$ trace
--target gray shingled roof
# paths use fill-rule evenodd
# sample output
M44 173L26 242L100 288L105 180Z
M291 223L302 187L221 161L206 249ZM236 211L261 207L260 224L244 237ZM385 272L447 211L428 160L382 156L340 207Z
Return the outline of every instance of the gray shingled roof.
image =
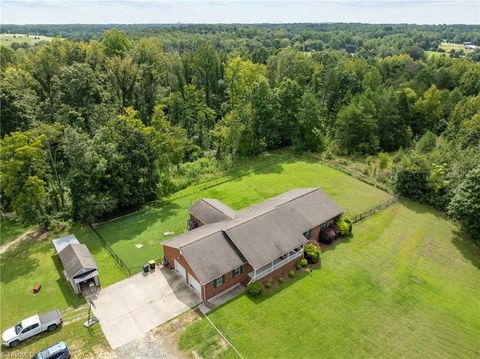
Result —
M271 198L236 213L235 218L204 225L167 241L162 242L166 246L179 248L202 283L206 283L247 261L255 268L259 268L306 242L303 233L341 214L343 210L322 191L317 188L307 188L305 189L295 189Z
M90 270L94 270L98 269L98 265L89 251L85 244L72 243L74 244L70 244L58 253L58 255L63 265L66 274L69 278L73 278L76 275L84 273Z
M222 275L246 263L230 244L225 232L221 231L217 232L203 238L199 241L194 242L181 248L181 253L186 259L190 266L194 271L201 283L205 284Z
M202 198L197 201L189 208L189 212L194 216L199 219L206 224L215 223L235 218L237 212L219 200L206 198Z

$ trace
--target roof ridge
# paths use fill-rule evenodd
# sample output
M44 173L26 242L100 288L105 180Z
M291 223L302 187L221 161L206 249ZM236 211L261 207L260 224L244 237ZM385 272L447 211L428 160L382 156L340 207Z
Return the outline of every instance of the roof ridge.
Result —
M280 204L275 206L275 208L278 208L280 206L293 201L298 199L306 195L319 190L321 189L317 187L313 187L315 188L311 188L311 190L302 194L297 197L291 199ZM286 193L288 193L287 191Z

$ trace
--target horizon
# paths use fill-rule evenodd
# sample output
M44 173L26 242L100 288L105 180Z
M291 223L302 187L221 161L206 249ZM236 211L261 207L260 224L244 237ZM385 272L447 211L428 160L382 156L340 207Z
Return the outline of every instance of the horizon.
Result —
M229 24L248 25L271 24L302 24L337 23L429 25L480 25L480 2L473 0L324 0L302 0L298 1L284 0L253 1L249 0L210 1L202 0L179 1L165 0L76 0L72 1L62 0L3 0L1 4L1 25L168 25Z

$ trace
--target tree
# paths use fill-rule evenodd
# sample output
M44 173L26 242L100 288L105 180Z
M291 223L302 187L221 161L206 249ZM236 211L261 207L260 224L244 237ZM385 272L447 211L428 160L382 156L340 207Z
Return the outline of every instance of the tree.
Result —
M438 134L442 132L439 130L446 127L446 122L442 107L442 92L433 84L423 95L423 96L416 101L414 106L414 110L417 116L417 126L419 133L423 133L428 130Z
M448 207L449 214L460 221L460 222L465 229L476 242L480 244L480 219L479 215L480 211L480 165L468 173L465 179L454 192L454 195Z
M1 120L0 133L2 137L14 131L24 131L30 128L33 124L36 118L36 111L38 103L38 98L35 92L32 88L32 84L33 80L29 73L23 70L13 67L7 67L2 75L2 80L0 86L0 114Z
M298 150L315 151L320 151L323 147L323 139L326 131L325 120L322 116L318 100L312 92L307 91L302 97L298 118L298 126L296 129L296 134L293 142Z
M132 105L134 100L134 91L137 78L139 71L138 65L135 63L130 55L127 55L123 57L114 56L107 60L106 64L108 71L108 73L114 89L120 102L120 111Z
M426 200L428 193L428 178L430 174L428 168L428 166L425 159L418 155L409 155L402 158L402 161L398 164L394 170L394 185L396 192L397 192L414 200L421 201Z
M104 35L101 43L103 52L107 57L122 57L126 55L132 48L132 44L126 33L120 30L116 29L112 29L107 31Z
M302 89L296 81L286 78L284 78L276 90L277 104L275 116L279 134L279 146L287 146L292 144L293 139L298 123L298 116L300 108L302 96Z
M355 97L350 103L342 108L337 115L336 128L336 136L342 149L347 153L372 154L376 152L379 146L378 125L374 115L373 102L366 96L361 95Z

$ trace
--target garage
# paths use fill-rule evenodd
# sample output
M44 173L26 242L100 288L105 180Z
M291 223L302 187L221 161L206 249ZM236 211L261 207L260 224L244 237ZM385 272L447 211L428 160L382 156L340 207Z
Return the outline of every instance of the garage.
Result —
M175 270L181 274L183 278L187 279L186 278L186 271L184 267L176 260L174 260L174 262Z
M201 285L193 276L189 274L188 277L188 282L191 287L200 295L201 295Z

